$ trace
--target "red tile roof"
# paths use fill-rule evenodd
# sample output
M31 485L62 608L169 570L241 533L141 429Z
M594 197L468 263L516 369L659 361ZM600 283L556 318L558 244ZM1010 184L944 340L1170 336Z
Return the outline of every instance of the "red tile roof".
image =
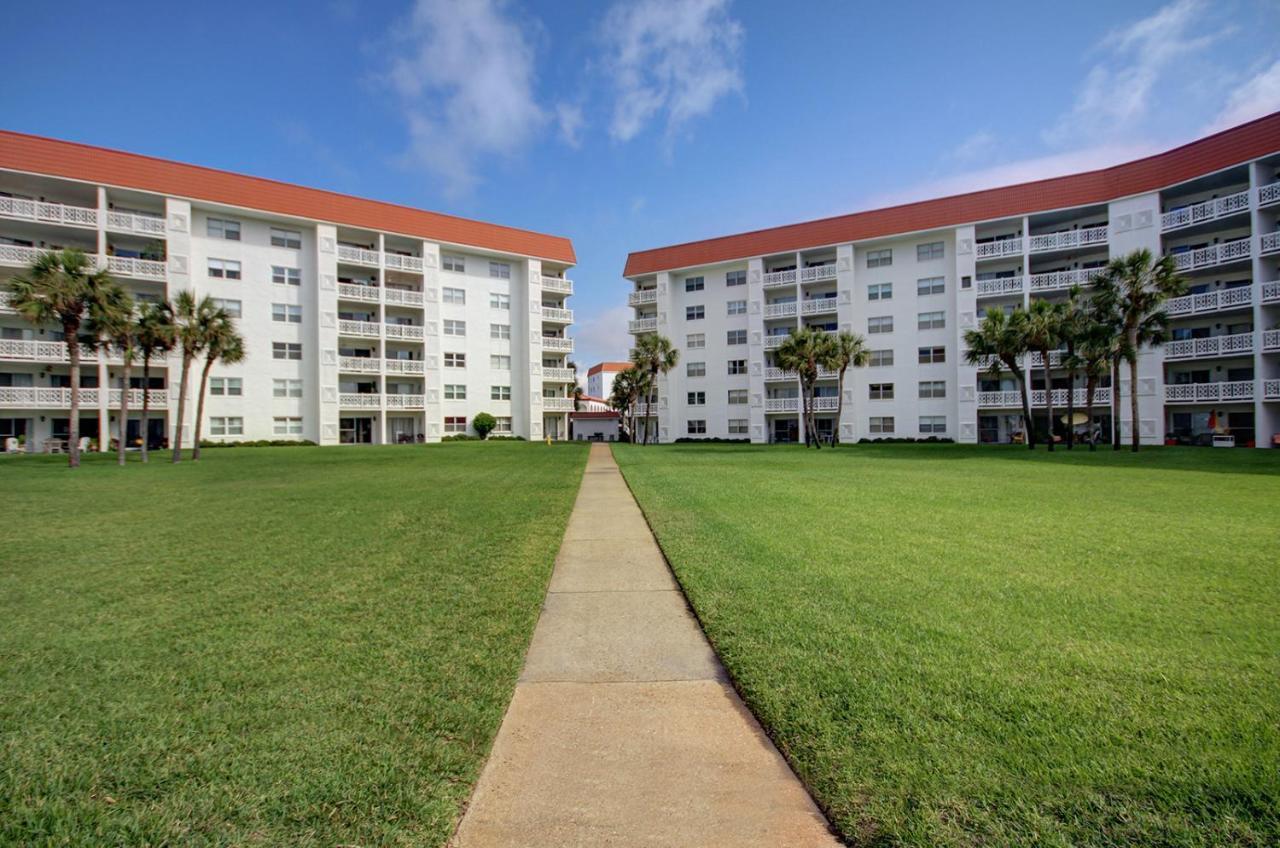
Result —
M575 251L569 239L366 199L203 167L76 143L0 130L0 168L87 181L112 186L134 189L423 238L429 240L524 255L569 264L576 263Z
M617 411L603 411L599 412L591 411L576 411L571 413L571 419L602 419L617 418L621 416Z
M627 361L607 361L591 366L587 373L589 377L603 371L619 372L624 371L632 367L632 363Z
M767 229L630 253L623 274L627 277L744 258L881 237L1100 202L1152 191L1280 151L1280 111L1157 155L1100 170Z

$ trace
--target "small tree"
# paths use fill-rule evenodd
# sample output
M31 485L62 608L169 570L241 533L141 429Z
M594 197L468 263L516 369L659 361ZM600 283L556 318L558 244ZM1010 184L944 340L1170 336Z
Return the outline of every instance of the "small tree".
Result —
M1041 353L1045 391L1047 447L1049 451L1054 451L1054 411L1051 366L1051 351L1060 341L1061 311L1058 306L1043 299L1036 299L1021 317L1017 324L1023 336L1024 345L1028 350Z
M636 347L631 360L634 366L648 375L648 412L652 414L657 404L658 376L668 374L679 362L679 352L668 338L656 333L650 333L637 338ZM645 433L647 443L649 431L649 416L646 416ZM655 442L658 440L655 426Z
M487 439L489 433L493 431L497 424L496 418L492 415L486 412L482 412L474 416L472 423L473 428L482 440Z
M152 360L159 358L162 362L175 343L175 331L169 311L163 304L142 303L136 325L136 344L142 360L143 370L142 408L140 424L141 441L140 456L143 463L149 462L148 443L150 399L150 371ZM122 441L127 435L127 420L121 433Z
M836 426L833 430L833 446L839 445L839 428L843 413L845 375L849 367L865 367L870 359L870 352L866 346L865 339L860 335L846 331L840 331L829 348L830 359L822 365L838 372L837 391L837 411Z
M635 430L636 404L641 393L642 387L639 372L634 368L628 368L617 375L613 381L609 400L609 405L623 416L629 440L635 442Z
M1024 319L1025 311L1017 306L1009 316L999 309L989 309L977 328L965 331L966 361L974 366L989 358L988 371L998 378L1001 364L1013 373L1021 394L1023 425L1028 448L1033 450L1035 444L1033 423L1031 417L1026 377L1019 362L1019 358L1026 350L1024 337L1019 328Z
M191 290L182 290L169 308L172 322L175 327L176 345L181 349L182 359L177 406L177 416L171 462L176 463L181 460L182 438L191 365L207 346L213 327L222 311L215 306L212 298L206 296L198 301Z
M804 426L806 447L812 442L816 449L820 449L813 407L816 384L820 366L832 361L834 341L826 332L809 327L792 331L775 352L775 358L779 366L785 370L797 372L801 388L802 421Z
M223 309L219 309L209 328L206 340L205 361L202 371L198 390L195 426L192 449L192 460L197 462L200 458L204 405L209 377L212 367L217 363L233 365L244 361L246 354L244 340L236 331L234 319Z

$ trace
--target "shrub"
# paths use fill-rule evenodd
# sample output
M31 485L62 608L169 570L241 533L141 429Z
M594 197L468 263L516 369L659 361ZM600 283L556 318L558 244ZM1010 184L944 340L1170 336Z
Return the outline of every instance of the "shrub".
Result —
M451 434L442 437L441 441L444 442L469 441L480 441L481 437L463 433L459 433L457 434Z
M910 437L880 437L872 439L864 437L858 440L859 444L938 444L953 444L954 440L948 437L929 436L920 438Z
M486 412L480 412L473 419L472 426L481 440L485 439L492 430L496 427L497 423L496 418L492 415Z
M751 441L747 438L726 438L716 437L702 438L680 437L675 440L675 444L688 443L702 443L731 444L748 443Z
M201 439L200 448L241 447L288 447L317 446L315 442L307 440L258 440L236 441L214 441Z

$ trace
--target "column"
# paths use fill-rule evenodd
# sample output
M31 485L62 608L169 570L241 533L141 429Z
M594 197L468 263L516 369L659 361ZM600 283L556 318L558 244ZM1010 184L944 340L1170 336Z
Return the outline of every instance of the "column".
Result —
M385 234L379 232L377 237L378 265L378 287L379 297L378 312L379 334L379 353L382 360L377 381L379 394L378 421L379 444L387 445L387 407L385 362L387 331L386 296Z
M517 428L523 423L528 439L535 440L551 434L543 432L543 407L541 317L541 261L528 258L525 263L525 284L522 295L512 279L512 356L513 432L519 433ZM516 403L517 381L524 384L523 396L528 398L527 411L517 423ZM517 362L521 350L525 355L525 362Z
M166 246L167 264L166 297L171 299L181 290L190 290L194 288L193 278L192 231L194 224L190 202L166 197ZM180 369L172 367L172 360L162 356L157 358L155 366L166 367L169 390L167 396L167 430L171 445L176 437L177 427L183 427L184 443L189 446L192 429L189 421L177 422L177 416ZM189 415L194 415L194 403L188 403ZM189 396L194 393L189 388Z
M308 394L313 400L317 423L313 437L322 445L337 445L339 441L338 319L337 281L336 226L328 224L317 225L315 263L317 302L314 347L318 354L310 360L315 363L314 378Z
M956 332L955 401L948 405L955 414L957 442L970 444L977 443L977 368L964 362L964 354L967 349L963 336L967 330L976 328L981 319L977 302L976 264L974 251L975 229L972 225L955 229L955 292Z
M1267 264L1261 255L1260 236L1271 229L1260 206L1259 188L1270 183L1268 169L1256 161L1250 165L1249 200L1252 240L1252 325L1254 329L1254 387L1255 444L1257 448L1268 449L1272 447L1272 436L1280 431L1280 401L1266 402L1265 381L1280 376L1280 372L1269 370L1268 358L1263 353L1264 332L1275 324L1267 320L1267 308L1263 304L1263 283L1274 282L1274 274L1268 273Z
M768 443L767 420L764 412L766 391L764 346L764 321L763 258L753 258L748 261L748 296L749 300L748 321L749 391L750 405L749 434L752 443Z
M1140 248L1147 248L1156 258L1162 254L1160 227L1160 198L1157 192L1111 202L1109 210L1109 256L1116 259ZM1158 445L1164 441L1164 371L1162 350L1143 349L1138 361L1139 435L1142 444ZM1127 364L1121 367L1121 431L1123 440L1129 439L1134 423L1131 419Z
M657 410L648 410L653 416L657 434L655 440L659 443L672 441L680 435L675 429L675 424L672 417L673 399L682 384L680 377L683 371L678 368L667 374L658 376L657 397ZM671 326L674 322L671 318L675 296L670 273L665 271L657 274L657 334L672 338Z
M853 244L837 245L836 262L837 284L837 317L839 329L843 332L854 333L856 324L855 297L855 250ZM859 436L853 374L853 369L846 373L846 384L843 388L842 411L840 419L837 423L840 442L854 443Z
M424 274L423 283L424 305L424 370L423 377L425 442L440 442L443 430L441 357L440 290L439 282L440 266L440 250L438 244L424 241L422 247Z

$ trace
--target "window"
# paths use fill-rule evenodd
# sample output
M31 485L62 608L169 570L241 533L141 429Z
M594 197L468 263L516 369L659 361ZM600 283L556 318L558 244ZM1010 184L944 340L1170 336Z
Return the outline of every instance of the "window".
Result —
M705 307L702 305L686 306L686 320L702 320L705 316Z
M747 360L743 359L733 359L728 361L728 366L727 373L730 375L743 375L747 373Z
M748 432L748 419L728 419L728 433L731 435L746 435Z
M282 398L290 397L295 398L301 398L303 394L302 380L292 379L273 379L273 397Z
M511 336L511 328L509 324L500 324L494 323L490 325L490 335L491 339L500 339L509 340Z
M923 312L918 314L918 329L922 330L933 329L940 329L945 328L945 311L932 311L930 312Z
M747 332L745 329L727 330L726 339L727 345L743 345L747 344Z
M919 398L946 398L946 381L919 381Z
M686 338L686 349L701 349L705 348L705 334L699 333L695 334L688 334Z
M508 416L495 416L496 423L493 432L501 434L507 434L511 433L512 422L512 418Z
M869 418L869 431L873 434L892 434L894 431L894 417L890 416L880 416Z
M918 296L941 294L945 292L945 277L936 277L922 278L917 280L917 292Z
M273 227L270 231L270 241L272 246L283 247L293 249L301 249L301 233L297 231L287 230Z
M278 436L283 435L301 435L303 431L302 417L275 417L273 420L273 434Z
M917 245L917 261L924 261L944 259L944 242L939 241Z
M727 302L727 315L731 316L738 315L745 315L747 312L747 304L746 300L733 300Z
M687 431L689 435L701 435L706 433L706 423L705 419L690 419L687 423Z
M510 310L510 295L505 293L495 292L490 292L490 307L495 309Z
M498 370L511 370L511 355L491 355L491 369Z
M747 273L744 269L726 272L726 287L733 287L745 285L747 280Z
M444 352L444 366L447 368L466 368L466 354L461 352Z
M451 320L447 319L443 321L443 335L466 336L466 322L459 320Z
M869 367L885 367L894 365L894 351L891 349L883 349L870 351L868 363Z
M241 264L239 261L216 259L209 259L207 265L208 276L212 278L221 278L238 280L241 279Z
M887 300L892 298L892 283L881 283L879 284L872 284L868 286L868 300L872 301L879 300Z
M961 279L961 288L966 290L972 288L972 277L968 275L964 275Z
M748 391L745 389L730 389L727 393L727 400L730 405L737 405L746 404L748 401Z
M467 396L466 388L466 384L444 384L444 398L447 400L465 400Z
M867 268L887 267L892 265L892 249L882 249L878 250L870 250L866 252L866 264Z
M700 276L690 277L685 280L685 292L692 292L703 291L705 287L704 277Z
M500 401L509 401L511 398L511 387L508 385L495 385L491 387L491 400Z
M706 366L705 362L688 362L686 365L686 377L704 377L706 373Z
M233 299L210 298L215 308L224 310L228 316L239 319L242 315L242 301Z
M272 266L272 280L273 284L299 286L301 285L300 269L298 268L283 266Z
M919 419L919 432L923 434L942 434L946 432L946 420L945 416L921 416Z
M226 378L216 377L210 379L209 392L210 396L242 396L242 378Z
M872 334L893 332L893 316L868 317L868 333Z
M441 258L442 266L443 270L461 273L465 273L465 257L460 255L444 253Z
M701 391L692 391L687 393L687 405L694 406L700 406L705 405L705 392Z
M272 342L272 346L273 358L283 360L302 360L302 345L297 343Z
M465 289L453 287L442 287L442 302L446 304L453 304L462 305L466 303L466 293Z
M241 229L239 221L209 217L207 221L207 237L239 241L241 236Z
M467 420L465 416L446 416L444 427L446 433L465 433L467 430Z
M511 268L510 264L501 262L489 261L489 275L491 278L504 279L511 279Z
M894 383L873 383L869 385L869 398L873 400L884 400L893 399L894 395Z
M299 305L295 305L276 303L272 303L272 320L276 322L297 323L302 323L302 307Z
M918 353L918 362L922 364L941 363L947 361L945 356L946 350L944 346L934 346L930 347L920 347Z
M243 435L243 417L210 417L210 436L230 436Z

